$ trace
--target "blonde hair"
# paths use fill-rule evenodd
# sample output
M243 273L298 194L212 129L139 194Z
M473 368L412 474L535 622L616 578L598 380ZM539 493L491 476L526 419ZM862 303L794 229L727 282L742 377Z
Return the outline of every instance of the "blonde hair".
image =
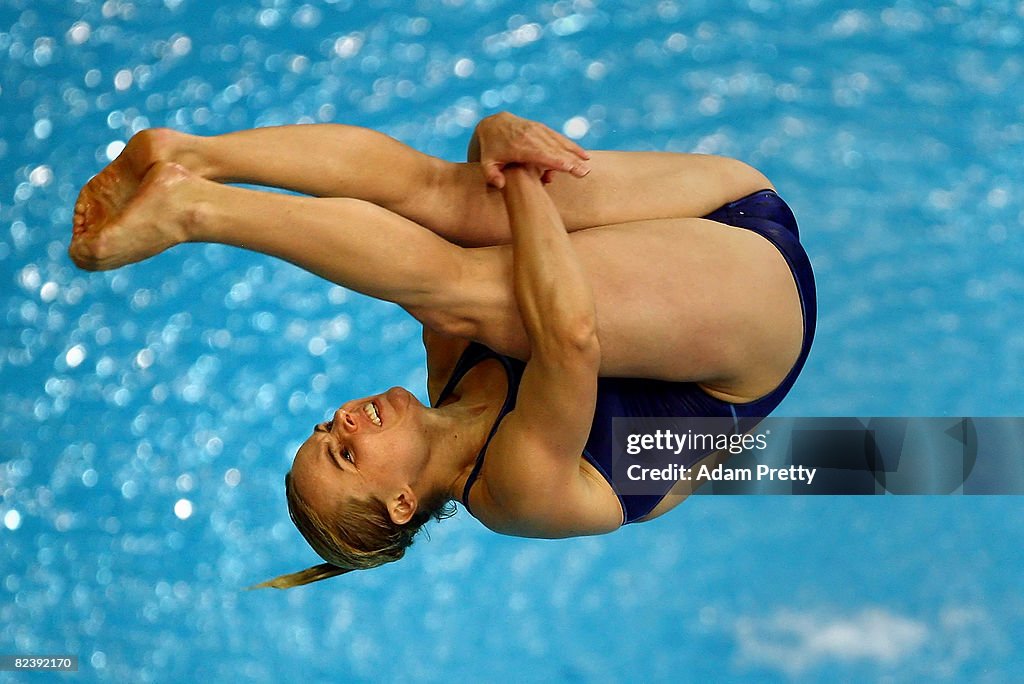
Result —
M372 568L401 559L424 524L431 518L439 521L456 513L454 503L443 494L416 511L410 521L401 525L394 523L385 504L378 499L348 499L324 517L319 514L295 491L290 472L285 477L285 487L290 517L297 528L315 552L327 562L293 573L282 575L254 586L249 589L273 587L283 589L304 585L356 570Z

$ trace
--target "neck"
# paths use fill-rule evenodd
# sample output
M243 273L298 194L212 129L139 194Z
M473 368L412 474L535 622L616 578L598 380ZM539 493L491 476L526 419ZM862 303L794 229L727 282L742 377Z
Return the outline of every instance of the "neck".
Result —
M493 402L460 400L431 410L430 429L432 433L430 459L422 477L427 491L446 491L448 498L461 501L463 489L497 416L500 407L495 407Z

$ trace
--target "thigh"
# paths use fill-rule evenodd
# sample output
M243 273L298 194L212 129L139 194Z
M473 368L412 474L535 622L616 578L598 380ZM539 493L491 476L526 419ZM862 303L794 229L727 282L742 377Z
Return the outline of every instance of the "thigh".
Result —
M590 277L596 303L602 354L602 375L700 382L714 395L733 401L749 401L766 393L780 383L797 358L802 340L802 313L794 279L785 260L772 243L753 232L703 219L656 219L612 225L572 233L572 241L579 257ZM480 294L477 339L508 354L524 357L530 353L511 290L511 250L505 246L479 250L481 258L471 280Z
M605 225L669 218L694 218L706 215L725 204L772 185L761 173L740 161L723 157L679 153L594 151L592 155L590 175L580 179L557 173L547 189L569 231L575 231ZM394 209L421 223L448 240L464 246L505 245L510 239L508 220L501 193L486 185L478 164L439 163L435 167L430 191L409 199L404 207Z

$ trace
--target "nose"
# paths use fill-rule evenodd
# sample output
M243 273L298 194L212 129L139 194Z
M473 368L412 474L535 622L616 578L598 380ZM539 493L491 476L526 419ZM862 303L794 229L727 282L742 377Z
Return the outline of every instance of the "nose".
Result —
M334 420L333 422L335 429L340 429L348 433L353 432L358 429L358 425L354 416L343 408L339 408L334 415Z

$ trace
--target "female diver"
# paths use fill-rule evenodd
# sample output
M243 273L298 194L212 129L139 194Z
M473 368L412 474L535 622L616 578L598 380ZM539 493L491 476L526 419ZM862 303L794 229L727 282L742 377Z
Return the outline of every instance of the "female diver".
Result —
M611 532L623 524L654 519L682 502L693 484L668 482L660 495L617 495L611 479L611 416L765 417L790 389L807 356L815 324L814 282L792 214L763 175L739 161L714 156L639 152L587 152L541 124L501 113L480 121L470 146L470 163L456 164L429 157L373 130L332 124L262 128L206 138L157 129L136 134L119 157L85 186L76 206L70 255L80 267L99 271L137 262L183 242L220 242L280 257L347 288L399 304L423 324L430 408L401 388L345 403L301 445L286 481L289 511L298 529L325 563L259 585L288 588L400 559L425 521L446 516L457 499L489 529L512 535L553 538ZM290 189L308 197L234 187L235 182Z

